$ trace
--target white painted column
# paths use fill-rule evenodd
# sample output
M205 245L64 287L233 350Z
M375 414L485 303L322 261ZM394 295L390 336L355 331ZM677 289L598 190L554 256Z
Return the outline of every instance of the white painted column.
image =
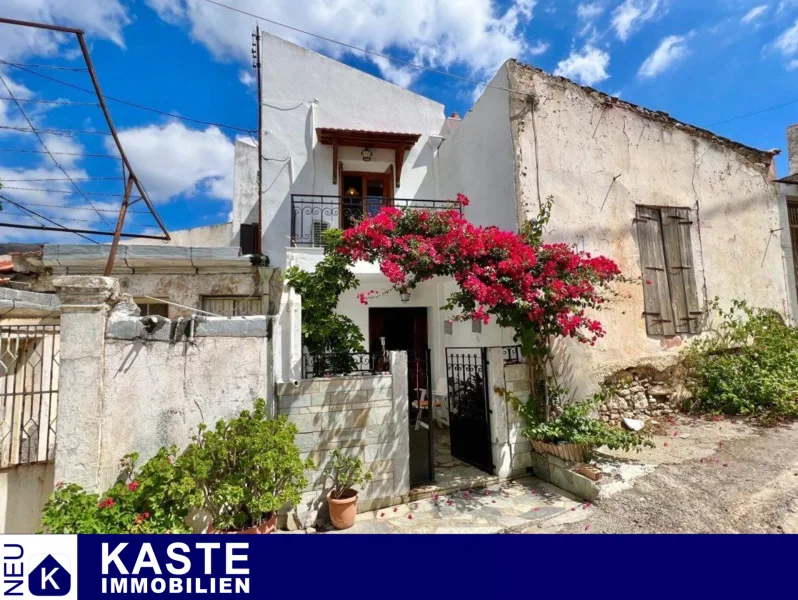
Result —
M494 473L502 478L510 477L512 470L512 449L509 439L508 410L507 404L503 396L496 392L495 388L506 388L502 347L488 348L488 380L490 387L488 391L488 407L490 411L490 432Z
M61 305L61 318L60 363L55 462L55 480L78 484L90 491L98 491L100 447L103 407L103 381L106 321L110 302L115 301L119 294L118 279L96 276L64 276L53 279L53 283Z
M394 459L394 498L408 495L410 488L409 427L409 404L407 352L389 351L390 370L392 377L394 423L397 427L396 431L397 437L396 441L397 451L395 455L400 458Z

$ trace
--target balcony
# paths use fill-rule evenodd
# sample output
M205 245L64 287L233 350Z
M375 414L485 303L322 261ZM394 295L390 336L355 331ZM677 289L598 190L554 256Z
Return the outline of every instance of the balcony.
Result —
M404 199L369 196L365 197L291 194L291 246L296 247L323 247L322 235L325 230L334 228L347 229L354 226L364 218L376 215L382 207L393 206L401 209L430 210L440 211L456 209L462 212L462 207L448 200Z

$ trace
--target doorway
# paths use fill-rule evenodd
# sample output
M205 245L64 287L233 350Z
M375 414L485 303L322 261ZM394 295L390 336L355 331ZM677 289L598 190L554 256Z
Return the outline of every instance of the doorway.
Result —
M375 216L383 206L389 206L393 195L392 180L389 172L383 173L359 172L343 172L341 179L340 220L340 229L349 229L365 218Z
M409 433L410 445L410 485L432 482L434 478L434 450L432 422L432 381L430 351L428 345L427 308L395 307L397 308L369 308L369 339L371 352L379 352L384 347L386 351L406 351L408 356Z

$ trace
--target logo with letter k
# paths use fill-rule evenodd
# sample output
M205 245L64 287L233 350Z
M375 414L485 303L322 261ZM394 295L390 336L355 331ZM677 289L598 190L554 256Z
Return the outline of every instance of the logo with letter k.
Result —
M49 555L30 571L28 578L28 585L30 593L36 596L64 596L70 591L71 585L71 574L51 555Z

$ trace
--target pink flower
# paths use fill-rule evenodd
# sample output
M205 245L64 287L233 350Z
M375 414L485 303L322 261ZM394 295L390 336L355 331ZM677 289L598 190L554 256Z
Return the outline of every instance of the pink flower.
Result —
M139 486L139 484L137 481L133 481L128 484L128 489L134 493Z
M112 498L109 497L102 500L98 503L98 507L101 508L109 508L113 506L114 506L115 502Z

